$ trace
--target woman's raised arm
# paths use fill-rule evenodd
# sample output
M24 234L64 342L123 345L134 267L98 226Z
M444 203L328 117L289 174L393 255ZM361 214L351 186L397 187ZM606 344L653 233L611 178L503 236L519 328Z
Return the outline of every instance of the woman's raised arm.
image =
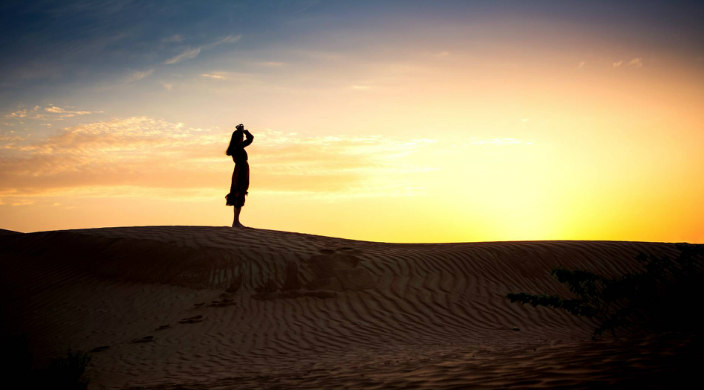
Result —
M243 143L241 147L245 147L249 145L253 142L254 137L248 130L244 130L244 133L246 138Z

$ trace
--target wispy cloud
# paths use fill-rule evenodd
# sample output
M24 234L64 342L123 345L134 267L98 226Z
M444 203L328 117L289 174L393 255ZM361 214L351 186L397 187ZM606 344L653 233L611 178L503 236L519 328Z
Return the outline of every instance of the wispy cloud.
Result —
M239 41L243 35L238 35L234 36L230 35L220 39L208 44L196 47L187 48L177 55L165 61L164 64L170 65L178 63L187 60L195 58L200 54L202 50L208 50L223 44L240 42Z
M137 71L130 74L127 78L127 82L133 82L141 80L146 78L150 76L154 73L154 68L143 71Z
M200 74L201 78L214 81L227 82L236 82L242 85L247 84L251 85L257 83L261 81L255 74L243 72L210 71L210 72Z
M75 116L80 115L88 115L94 112L83 110L69 110L57 106L51 105L48 107L44 107L44 111L55 114L60 114L61 117L66 118Z
M205 74L201 74L201 77L217 80L227 80L227 76L223 73L203 73Z
M23 118L27 117L28 114L28 110L26 109L19 109L11 113L5 115L6 118Z
M85 186L100 186L131 185L165 187L184 187L172 179L167 179L169 171L184 174L195 187L204 185L202 179L198 179L197 169L192 165L183 167L183 161L194 161L207 156L216 156L222 154L222 137L212 137L200 129L186 128L181 123L174 123L143 117L133 117L118 120L95 122L67 128L57 135L39 140L18 142L3 151L3 158L0 162L1 191L14 190L21 193L39 193L58 188L73 188ZM178 160L180 168L167 168ZM159 179L162 174L167 175Z
M199 54L201 50L201 47L194 48L188 49L173 57L163 62L168 65L175 64L185 60L196 58Z
M225 43L234 43L239 42L242 37L241 33L240 35L230 35L223 38L215 42L211 47L214 46Z
M639 68L643 66L643 62L642 58L633 58L628 62L628 66L632 66L637 67Z
M638 57L627 60L619 60L612 63L612 67L617 68L624 66L624 67L628 67L641 68L643 65L643 59L639 57Z
M181 124L145 117L133 117L123 119L95 122L67 128L54 136L38 140L18 140L5 146L0 164L0 197L15 194L40 196L61 189L70 189L74 191L93 190L97 187L181 188L227 190L232 163L224 154L231 132L191 128ZM352 196L379 194L389 190L384 178L393 175L397 184L400 175L416 176L418 172L425 172L428 168L414 165L407 157L429 144L432 140L397 140L378 137L304 137L297 134L264 130L255 132L255 143L250 148L250 164L256 168L258 190L267 191L342 192Z
M402 175L414 175L431 170L433 168L415 165L413 160L408 157L436 141L428 139L401 140L378 136L349 136L339 137L327 136L307 137L294 133L287 133L276 131L264 131L262 135L265 152L257 156L257 162L260 172L261 180L268 183L267 188L285 191L315 191L343 193L347 196L374 196L382 194L392 194L389 177L393 176L397 184L403 182Z
M39 120L60 119L58 120L80 116L89 115L98 113L102 113L102 111L77 110L72 108L64 108L51 104L43 108L37 104L31 109L23 108L19 108L15 111L3 116L9 119L34 119Z

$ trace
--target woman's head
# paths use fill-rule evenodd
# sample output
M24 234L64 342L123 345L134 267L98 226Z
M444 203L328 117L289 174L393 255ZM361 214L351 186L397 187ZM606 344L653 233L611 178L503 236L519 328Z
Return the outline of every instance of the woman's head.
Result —
M225 155L232 155L235 149L241 147L244 140L244 125L240 124L236 126L236 130L232 134L231 140Z
M233 140L237 141L238 142L243 142L244 136L244 125L239 123L236 127L236 129L233 133Z
M232 139L238 142L243 142L244 136L244 125L239 123L236 127L236 129L233 133Z

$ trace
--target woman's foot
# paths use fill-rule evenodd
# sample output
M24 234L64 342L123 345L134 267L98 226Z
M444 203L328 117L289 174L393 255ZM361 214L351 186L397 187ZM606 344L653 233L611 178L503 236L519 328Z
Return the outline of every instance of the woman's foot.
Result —
M246 226L245 226L238 222L239 223L233 223L232 227L235 228L246 228Z

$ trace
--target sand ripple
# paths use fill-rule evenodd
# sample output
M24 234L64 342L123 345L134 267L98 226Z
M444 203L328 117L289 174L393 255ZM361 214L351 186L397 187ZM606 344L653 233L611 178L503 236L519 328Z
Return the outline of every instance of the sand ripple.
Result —
M625 382L633 372L655 372L653 359L644 359L636 346L600 345L588 342L593 323L554 310L513 305L503 296L518 291L565 293L564 288L548 275L553 267L579 268L614 276L637 268L636 253L675 254L674 245L661 243L575 241L426 244L392 244L356 241L277 231L215 227L166 226L113 228L1 235L3 284L12 298L5 303L12 315L11 326L30 335L37 356L61 355L66 349L95 350L89 370L91 386L108 388L185 386L192 388L345 388L399 388L403 387L460 388L586 387Z

